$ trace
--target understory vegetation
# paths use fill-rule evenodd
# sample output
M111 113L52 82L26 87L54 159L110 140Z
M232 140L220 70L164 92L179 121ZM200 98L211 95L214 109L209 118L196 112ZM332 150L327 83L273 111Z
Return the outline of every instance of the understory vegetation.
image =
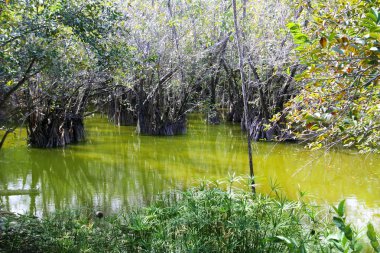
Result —
M59 211L40 219L36 217L2 212L0 219L0 252L362 252L364 248L357 231L345 222L344 200L335 209L334 218L330 213L322 212L316 207L310 206L301 200L295 201L286 200L276 189L273 193L274 198L258 194L254 195L233 188L231 180L228 189L215 184L205 183L183 192L174 191L147 207L117 215L107 215L103 218L97 218L92 211ZM373 250L379 253L380 247L373 226L369 223L367 235Z

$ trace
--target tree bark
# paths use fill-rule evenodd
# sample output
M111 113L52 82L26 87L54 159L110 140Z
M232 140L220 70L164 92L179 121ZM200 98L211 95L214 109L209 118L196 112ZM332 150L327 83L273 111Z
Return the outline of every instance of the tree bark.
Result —
M243 48L241 43L240 32L237 18L236 1L237 0L233 0L232 2L233 6L234 22L236 37L239 56L239 67L241 76L242 86L243 103L244 109L244 121L247 133L248 154L249 162L250 176L252 181L251 182L251 188L254 195L256 193L254 175L252 156L251 138L249 130L248 121L248 105L246 89L246 83L244 69L244 53Z

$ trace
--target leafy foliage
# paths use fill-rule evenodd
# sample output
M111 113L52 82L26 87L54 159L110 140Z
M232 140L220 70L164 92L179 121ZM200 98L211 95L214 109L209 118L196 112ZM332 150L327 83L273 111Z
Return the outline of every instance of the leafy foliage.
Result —
M108 2L100 1L63 1L56 0L52 1L20 1L3 4L0 16L1 24L0 28L1 36L0 40L1 56L0 82L9 85L14 83L25 73L24 69L32 59L35 59L39 65L38 72L46 68L54 61L61 59L59 54L60 50L64 50L74 44L80 48L80 45L90 45L104 56L105 52L104 45L100 39L110 33L112 26L111 22L116 20L119 14L113 9L108 7Z
M338 237L330 237L329 240L332 245L340 252L363 252L365 248L364 248L362 242L361 244L360 239L359 233L352 228L350 224L347 224L345 214L345 199L339 203L338 208L333 207L337 215L333 217L333 222L340 232L342 236ZM372 224L368 222L367 231L367 236L374 252L380 252L379 243L377 239L377 234Z
M234 189L232 185L240 178L234 178L228 182L228 189L223 191L219 184L205 183L184 192L173 192L147 207L129 211L125 214L106 216L105 219L98 219L90 210L74 211L60 211L40 219L26 215L17 216L3 211L0 217L0 251L13 252L159 252L315 252L361 252L365 249L358 232L345 221L345 200L335 207L336 214L332 219L332 224L325 220L316 208L308 205L301 201L289 201L280 196L280 192L276 190L276 198L260 195L254 195ZM368 223L367 236L374 251L379 253L379 243L373 225Z
M80 120L90 93L94 90L93 86L107 85L111 79L124 69L129 50L121 41L119 37L125 35L126 30L120 31L121 23L125 18L110 1L91 0L87 1L55 0L47 1L9 1L1 3L0 26L0 107L9 109L14 112L9 117L14 119L13 125L27 121L29 125L29 143L39 147L49 147L62 146L70 142L68 135L64 136L63 125L70 125L73 117Z
M326 225L315 219L310 218L311 207L299 202L275 199L259 195L255 197L251 193L237 192L230 188L227 192L209 184L205 184L182 193L172 192L179 200L175 201L171 198L165 198L144 209L129 212L125 215L113 216L106 216L105 220L96 219L93 214L72 212L60 212L40 220L26 216L2 218L2 223L0 244L3 250L22 252L26 250L30 252L133 252L281 252L314 252L320 247L324 247L317 238L326 231Z
M307 81L306 85L294 99L288 104L287 111L289 123L288 127L294 130L300 138L312 140L311 147L316 148L338 145L356 148L363 152L379 152L380 134L380 86L379 82L380 74L379 62L380 48L380 18L377 0L361 1L354 0L348 1L335 0L324 2L315 2L306 6L304 13L308 26L291 23L288 26L298 46L297 50L302 62L309 68L298 76L298 80Z

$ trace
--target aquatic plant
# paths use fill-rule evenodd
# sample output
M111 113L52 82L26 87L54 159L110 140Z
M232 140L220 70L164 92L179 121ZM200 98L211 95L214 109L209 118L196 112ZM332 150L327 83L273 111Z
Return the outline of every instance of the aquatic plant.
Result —
M284 198L272 197L241 191L233 188L231 180L226 190L218 184L204 183L197 187L181 192L176 192L163 196L152 205L117 215L105 215L104 219L97 219L95 214L87 211L60 211L40 219L26 215L17 216L11 215L1 217L0 246L1 252L341 252L357 252L357 234L350 232L350 226L345 224L343 203L336 208L338 216L332 219L339 229L335 229L330 220L315 208L300 201L289 201ZM373 227L368 232L375 249L378 245ZM347 239L337 237L342 232Z

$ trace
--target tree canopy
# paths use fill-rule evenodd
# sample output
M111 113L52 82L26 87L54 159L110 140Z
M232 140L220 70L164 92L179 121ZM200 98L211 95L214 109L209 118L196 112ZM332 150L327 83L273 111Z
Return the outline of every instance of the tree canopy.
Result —
M288 104L286 112L288 116L288 127L295 130L300 137L310 139L312 142L310 146L316 148L323 146L330 147L337 144L349 147L354 147L364 152L379 150L380 134L380 88L379 84L380 70L379 65L380 43L380 17L377 1L338 1L316 2L307 7L308 25L304 27L296 23L289 23L288 27L292 33L295 41L298 45L296 50L301 62L308 68L296 78L306 83L295 98Z
M0 120L7 122L27 122L29 126L29 142L39 146L63 146L71 141L64 132L73 132L73 118L83 119L87 112L93 110L107 113L110 120L119 125L135 124L141 134L167 135L180 134L186 132L186 113L196 110L205 111L208 124L218 124L226 111L228 121L243 122L242 126L253 140L307 141L312 148L343 146L359 149L363 152L377 152L379 148L379 23L380 19L377 1L341 0L295 2L291 1L236 1L235 23L232 1L218 0L208 1L204 0L102 1L43 0L21 1L8 0L0 2ZM37 128L36 139L55 131L55 141L34 142L32 137ZM240 53L237 32L241 32ZM245 101L247 105L247 114L243 114Z

